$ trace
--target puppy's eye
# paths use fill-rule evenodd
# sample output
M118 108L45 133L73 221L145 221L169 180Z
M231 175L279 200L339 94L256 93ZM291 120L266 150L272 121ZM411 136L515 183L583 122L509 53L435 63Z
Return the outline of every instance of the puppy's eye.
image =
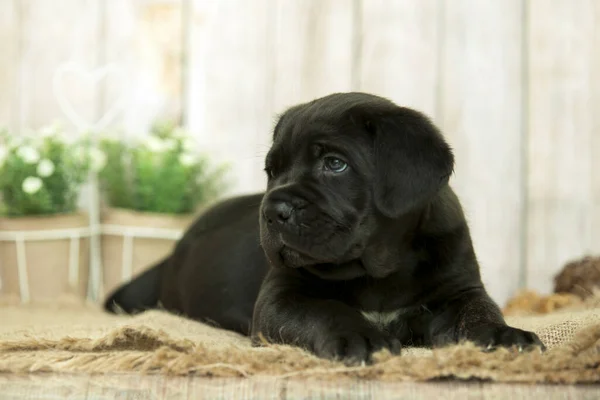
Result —
M273 178L275 177L275 173L273 169L269 167L266 167L264 170L269 178Z
M324 158L324 165L325 169L335 173L339 173L343 172L348 168L348 164L344 161L336 157L333 157L329 156Z

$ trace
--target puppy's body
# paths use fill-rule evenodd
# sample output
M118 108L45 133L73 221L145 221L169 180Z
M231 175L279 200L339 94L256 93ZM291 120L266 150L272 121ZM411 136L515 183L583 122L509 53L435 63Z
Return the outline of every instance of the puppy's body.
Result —
M182 313L188 317L204 321L211 321L224 328L247 334L250 328L254 302L268 268L268 263L260 246L258 226L258 211L263 195L259 194L230 199L211 208L194 223L177 245L172 254L163 265L163 270L160 282L160 304L168 310Z
M287 110L275 128L274 142L265 163L269 179L267 193L233 198L214 207L196 221L167 260L117 292L106 302L109 309L115 304L130 312L156 305L156 298L165 308L204 321L212 321L225 328L280 343L296 344L324 357L365 360L377 349L399 350L400 344L441 345L467 339L485 346L542 344L534 334L506 326L497 305L489 298L481 282L477 261L460 203L447 183L453 164L452 152L435 127L423 115L374 96L355 93L333 95Z

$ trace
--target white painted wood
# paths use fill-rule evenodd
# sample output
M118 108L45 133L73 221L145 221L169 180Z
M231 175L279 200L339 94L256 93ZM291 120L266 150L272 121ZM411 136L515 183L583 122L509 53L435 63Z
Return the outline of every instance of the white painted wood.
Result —
M598 146L600 101L599 96L600 65L598 55L600 51L600 4L594 0L584 1L555 0L550 7L547 1L534 0L529 3L529 80L530 84L528 104L529 158L528 166L529 174L527 286L545 292L553 288L553 276L569 261L590 253L600 254L599 214L600 150Z
M597 111L600 107L600 8L597 2L594 5L594 17L595 33L593 37L593 48L591 64L591 80L590 84L591 96L590 100L595 110L592 114L593 121L592 123L591 144L592 174L591 178L592 184L592 236L591 240L592 246L590 252L595 255L600 255L600 115Z
M484 282L492 297L502 305L519 287L521 257L522 167L521 163L522 135L522 97L521 54L522 20L520 0L455 0L444 3L443 42L441 57L440 124L455 151L456 159L455 174L451 183L462 201L469 223Z
M18 95L19 39L19 21L18 4L17 0L5 0L0 2L0 50L0 89L0 130L5 128L10 129L13 133L18 127L19 99Z
M134 1L104 0L101 56L104 64L113 63L123 70L126 77L125 87L115 77L106 80L102 97L102 108L106 109L119 98L121 91L126 90L126 106L120 118L112 126L121 128L130 135L145 135L153 123L160 119L181 121L183 92L182 83L183 59L182 48L184 27L182 10L183 0L138 0Z
M272 3L273 13L271 21L273 25L272 35L273 45L270 62L273 96L272 105L275 112L280 112L291 106L336 92L343 92L351 90L353 64L353 22L354 16L352 2L344 0L310 0L306 1L280 1Z
M268 33L270 38L269 58L267 62L270 82L268 88L271 126L262 132L259 144L263 156L271 143L272 131L278 116L291 106L337 92L347 92L352 90L354 51L353 32L355 13L352 2L345 0L306 0L304 1L284 1L272 2L269 18L270 28ZM262 172L256 179L263 187L266 182L266 177ZM259 167L263 168L263 160L260 160Z
M187 69L188 84L186 88L186 113L189 127L197 136L201 150L208 152L215 161L228 163L230 167L231 194L253 192L261 189L263 159L267 149L258 145L265 132L271 130L270 91L273 77L269 75L269 10L274 4L268 0L249 1L237 0L215 1L194 0L189 14L190 36L187 49L188 64Z
M356 28L359 32L357 46L358 50L357 61L358 88L362 91L368 92L386 97L401 105L417 109L435 118L437 114L437 99L440 40L441 3L437 0L399 0L395 1L377 0L361 1L360 14Z
M494 298L502 304L519 287L521 276L528 287L549 293L553 275L569 260L600 252L600 28L600 3L593 0L529 0L392 0L284 0L280 1L208 0L1 0L0 9L0 124L14 128L37 128L62 117L51 88L53 73L62 62L73 61L88 69L113 62L125 68L127 105L123 115L111 127L142 135L156 118L185 118L203 150L215 161L230 163L231 194L251 192L264 188L263 159L268 149L276 115L289 106L337 91L360 90L378 94L431 115L454 146L458 162L452 182L465 207L486 284ZM79 112L91 118L100 116L121 92L117 82L109 78L95 86L72 77L65 81L66 90Z
M41 0L20 0L19 4L21 17L20 34L20 79L19 83L20 113L20 127L34 129L57 120L64 120L52 89L52 80L57 67L63 63L71 61L89 69L96 68L99 31L99 0L63 0L50 2ZM97 110L98 85L71 73L62 80L63 90L80 115L91 121L95 118Z

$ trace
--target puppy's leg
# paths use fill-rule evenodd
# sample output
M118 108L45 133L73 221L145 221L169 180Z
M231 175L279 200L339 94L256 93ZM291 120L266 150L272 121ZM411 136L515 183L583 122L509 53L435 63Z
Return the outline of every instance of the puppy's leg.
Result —
M431 341L434 346L438 346L468 340L488 350L498 347L511 347L515 346L520 350L540 347L543 351L545 347L535 333L508 326L505 321L499 308L482 287L462 293L449 303L442 307L432 321L429 332Z
M344 361L348 363L369 362L373 352L385 348L396 354L400 352L400 341L370 325L358 311L337 300L320 299L312 297L300 280L270 275L264 283L255 306L252 334L253 342L258 345L263 337L269 342L294 345L310 351L320 357Z

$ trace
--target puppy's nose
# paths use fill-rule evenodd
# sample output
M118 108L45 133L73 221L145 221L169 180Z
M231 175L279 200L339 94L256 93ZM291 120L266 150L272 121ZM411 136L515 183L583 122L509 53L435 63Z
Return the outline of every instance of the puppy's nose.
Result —
M265 211L265 215L269 223L276 221L280 223L287 222L292 216L294 208L289 202L283 201L276 201L267 207Z

